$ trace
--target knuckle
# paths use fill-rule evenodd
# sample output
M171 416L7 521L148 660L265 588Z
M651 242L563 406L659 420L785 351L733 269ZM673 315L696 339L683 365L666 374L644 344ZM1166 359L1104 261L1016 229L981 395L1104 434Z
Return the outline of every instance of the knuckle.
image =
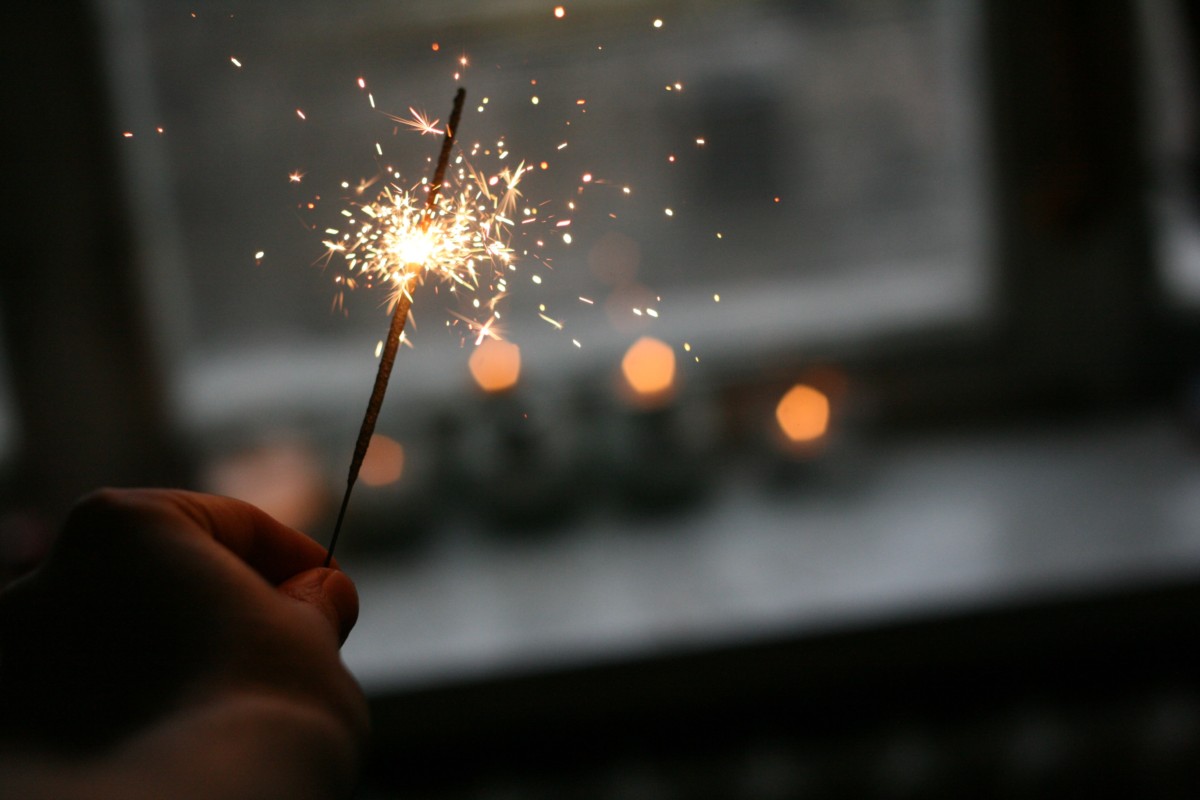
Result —
M110 543L115 539L137 533L145 528L154 514L153 504L149 502L142 491L103 488L92 491L80 498L70 510L59 534L59 546L74 547L86 546L101 541Z

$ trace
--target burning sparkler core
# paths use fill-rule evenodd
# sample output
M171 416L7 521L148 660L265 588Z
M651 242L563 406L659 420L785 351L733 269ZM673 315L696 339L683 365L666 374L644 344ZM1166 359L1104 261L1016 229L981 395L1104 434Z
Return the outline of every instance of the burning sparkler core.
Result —
M389 286L393 306L403 294L430 276L473 291L490 278L498 277L514 258L509 242L514 221L510 217L521 194L517 187L527 170L523 162L489 177L463 161L458 165L452 187L441 170L442 180L406 189L394 184L387 186L373 202L358 207L357 213L347 212L351 226L347 231L327 231L338 236L324 242L330 257L341 256L346 266L345 285ZM453 141L453 126L447 126L447 141Z

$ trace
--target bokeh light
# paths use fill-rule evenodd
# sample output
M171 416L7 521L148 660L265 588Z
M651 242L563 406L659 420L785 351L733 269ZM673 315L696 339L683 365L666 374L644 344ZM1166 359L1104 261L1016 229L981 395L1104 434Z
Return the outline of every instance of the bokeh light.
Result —
M224 456L206 465L203 471L202 486L206 491L243 500L259 507L283 524L304 530L314 524L325 511L328 500L325 477L319 457L309 445L303 441L285 438L252 446Z
M830 405L828 397L817 389L805 384L796 384L782 397L777 406L775 414L780 429L790 442L797 443L813 442L824 436L828 429L830 417Z
M519 379L521 364L520 350L517 345L507 341L488 339L475 348L469 359L468 366L472 376L479 387L489 393L505 391L515 386Z
M373 434L361 467L359 478L365 485L376 487L387 485L399 481L403 474L405 463L405 451L400 443L389 437L379 434Z
M673 349L666 343L653 337L646 336L639 339L626 351L621 364L622 373L629 388L637 395L644 397L653 397L660 396L668 392L674 384L676 368L676 361Z

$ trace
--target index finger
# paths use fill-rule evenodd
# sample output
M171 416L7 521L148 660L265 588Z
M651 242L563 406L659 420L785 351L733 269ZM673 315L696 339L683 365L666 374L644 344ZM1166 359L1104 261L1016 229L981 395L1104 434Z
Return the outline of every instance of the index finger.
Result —
M94 512L96 505L126 512L157 515L164 513L177 519L183 517L229 550L272 584L277 585L298 573L323 565L326 550L308 536L279 522L256 506L233 498L174 489L109 489L97 493L80 505Z

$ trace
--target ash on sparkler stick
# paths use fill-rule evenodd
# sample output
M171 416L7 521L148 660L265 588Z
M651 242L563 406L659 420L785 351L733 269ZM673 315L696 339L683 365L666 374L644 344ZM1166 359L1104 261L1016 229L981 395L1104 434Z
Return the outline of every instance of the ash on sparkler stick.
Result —
M409 284L414 274L406 275L400 288L372 390L357 438L348 474L347 483L323 566L330 566L352 492L371 439L388 384L411 303ZM426 204L420 224L421 231L428 230L437 202L437 196L444 181L465 99L465 89L460 87L456 93L433 178L429 186Z

